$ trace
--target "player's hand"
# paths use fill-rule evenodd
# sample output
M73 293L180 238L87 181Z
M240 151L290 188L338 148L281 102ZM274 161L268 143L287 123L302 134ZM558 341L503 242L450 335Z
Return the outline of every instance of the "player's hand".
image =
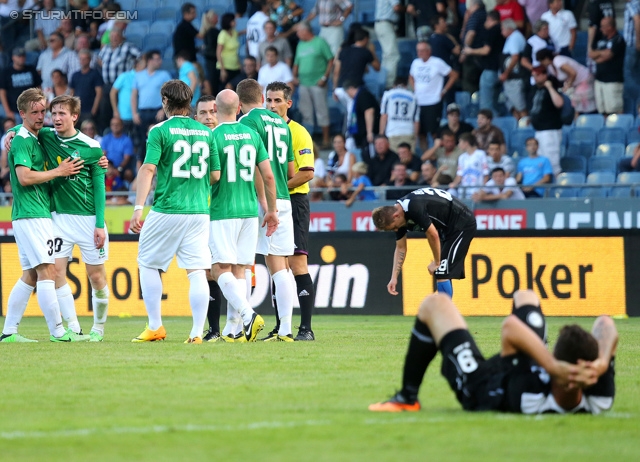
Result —
M398 293L396 289L397 283L397 278L392 278L387 285L387 289L390 294L396 296L394 295L398 295Z
M428 266L428 273L429 271L430 275L434 275L435 271L437 270L438 266L435 261L431 261Z
M102 168L106 170L108 167L108 163L109 163L107 158L106 155L104 155L99 159L98 164L101 168Z
M7 151L9 151L11 146L12 140L16 135L16 132L7 132L6 135L4 145L4 149Z
M263 227L267 226L267 231L266 236L269 237L275 232L279 224L279 220L276 212L267 212L264 217L263 222L261 226Z
M97 249L101 249L104 247L106 240L106 234L104 228L95 228L94 235L94 241Z
M130 231L131 231L136 234L140 233L142 225L141 221L142 215L143 210L134 210L132 217L130 221Z
M85 160L78 158L70 158L70 157L63 160L55 170L58 172L58 176L63 177L67 177L75 175L79 173L82 169Z

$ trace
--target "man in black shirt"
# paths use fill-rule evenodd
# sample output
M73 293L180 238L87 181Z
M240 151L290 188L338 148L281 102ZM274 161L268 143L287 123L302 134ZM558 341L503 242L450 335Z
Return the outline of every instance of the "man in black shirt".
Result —
M399 158L396 153L390 150L389 141L385 135L379 135L375 137L374 149L374 153L371 157L368 153L363 153L362 157L368 168L367 174L371 181L373 186L384 186L389 184L391 180L391 175L394 165L399 162Z
M181 6L182 20L177 26L173 36L172 45L173 43L174 56L184 50L186 50L189 54L188 61L192 62L196 62L196 51L195 40L198 35L198 31L191 23L196 17L196 6L190 3L186 3Z
M364 83L363 78L369 64L378 72L380 69L380 64L374 52L371 51L369 35L368 31L364 29L359 29L354 32L354 44L346 47L342 47L339 53L338 58L334 63L334 82L337 88L343 87L346 81L350 81L359 86Z
M27 89L40 86L42 82L41 78L35 67L26 65L26 51L22 48L14 48L12 55L13 66L5 70L0 78L0 100L5 111L6 117L14 119L17 123L21 122L17 105L17 99L20 94Z
M588 21L588 51L593 51L593 47L594 39L603 18L608 17L615 19L615 11L612 0L589 0L588 9L589 20Z
M442 355L442 373L463 409L469 411L497 411L527 414L560 413L586 413L597 414L611 409L615 394L614 361L618 340L618 334L613 320L607 316L597 317L590 333L575 324L565 326L561 329L552 354L546 347L546 324L537 295L531 289L514 292L512 313L501 325L501 352L488 359L484 358L470 332L464 319L449 297L442 294L429 295L422 303L411 336L404 366L402 389L388 401L370 405L368 410L381 412L420 411L418 396L425 372L439 350Z
M595 83L594 87L596 103L598 112L604 115L623 112L623 98L624 64L626 49L626 42L616 29L615 19L611 17L606 17L601 20L600 32L596 36L592 45L593 49L589 53L589 57L595 61L596 65Z
M229 82L226 86L227 89L231 89L235 91L237 86L240 81L247 79L252 79L257 80L258 72L257 67L257 63L256 58L251 56L246 56L243 61L243 65L241 73Z
M451 34L448 33L448 25L446 21L447 17L445 14L440 13L432 18L432 22L433 32L429 38L429 43L431 46L431 55L439 58L443 60L455 70L460 70L460 65L457 58L460 53L460 46Z
M446 1L442 0L408 0L407 5L407 13L414 17L414 21L417 40L426 40L432 31L432 19L438 14L444 14L446 11Z
M437 136L437 139L441 139L443 132L449 131L455 135L456 145L459 140L460 135L467 133L471 133L474 129L474 127L461 119L460 107L456 103L452 103L447 106L447 124L439 128Z
M546 67L540 65L532 69L532 75L535 82L535 89L532 106L530 113L530 122L535 131L535 136L539 144L539 153L550 160L553 170L554 175L558 175L561 172L560 167L560 150L562 139L562 125L561 113L564 103L564 99L556 90L551 80L548 79Z
M363 84L358 84L352 81L348 80L344 84L344 90L346 94L353 102L348 117L348 124L347 129L349 136L353 137L355 143L362 151L362 158L364 159L372 154L370 145L374 142L374 137L378 134L380 111L379 105L377 100L367 89Z
M433 254L433 259L427 267L430 274L436 276L438 291L453 296L451 279L465 279L464 260L476 231L476 222L473 212L457 198L453 198L447 191L433 188L423 188L412 192L397 200L396 205L379 207L373 210L372 215L374 224L378 230L392 230L396 232L396 245L391 278L387 286L390 294L397 295L396 287L398 278L407 254L407 235L408 231L426 232L427 239Z

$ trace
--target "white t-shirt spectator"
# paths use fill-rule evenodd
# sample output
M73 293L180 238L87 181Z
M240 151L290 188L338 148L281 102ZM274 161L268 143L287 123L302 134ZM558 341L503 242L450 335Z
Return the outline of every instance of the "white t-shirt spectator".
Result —
M261 11L257 11L248 20L246 28L246 39L248 54L259 60L260 60L259 51L259 47L260 43L266 40L266 34L264 30L264 24L269 18L266 14Z
M557 74L556 75L559 81L563 82L568 79L568 75L560 68L565 65L565 64L572 68L576 71L576 78L572 86L576 86L590 79L590 73L588 68L571 58L566 56L558 55L552 60Z
M441 59L432 55L426 62L419 58L415 59L412 63L410 69L410 74L414 81L414 90L419 106L429 106L437 104L441 101L441 93L444 86L444 78L449 75L452 69Z
M513 176L515 172L515 163L511 157L503 154L499 162L495 162L491 156L487 156L487 166L489 174L491 174L492 170L499 167L503 169L508 176Z
M271 67L268 63L264 63L260 68L257 81L263 88L266 96L266 87L270 82L278 81L288 83L293 81L293 75L291 69L286 63L280 62Z
M420 113L416 97L410 90L403 88L395 88L384 92L381 103L381 114L387 114L387 122L385 130L386 137L409 135L413 135L414 131L414 122L419 122L420 118Z
M470 198L477 189L467 187L474 186L484 186L484 177L489 174L487 163L487 156L484 150L476 149L474 153L470 154L466 152L460 155L458 159L458 166L457 175L462 178L460 185L468 188L460 191L459 196L461 198Z
M571 39L571 30L577 28L577 23L574 14L570 11L562 9L555 15L552 14L550 10L544 13L541 18L549 23L549 34L557 51L569 46Z
M504 186L500 187L496 185L493 179L489 180L482 189L488 194L494 195L498 195L504 192L509 191L513 192L509 199L526 199L523 193L516 182L515 178L506 178Z

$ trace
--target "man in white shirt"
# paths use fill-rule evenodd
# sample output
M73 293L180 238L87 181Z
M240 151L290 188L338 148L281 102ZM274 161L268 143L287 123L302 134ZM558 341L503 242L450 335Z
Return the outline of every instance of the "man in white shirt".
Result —
M410 68L409 83L414 90L420 110L420 129L419 134L422 151L427 149L427 134L431 134L434 139L438 130L442 113L442 99L458 79L458 72L453 69L441 59L431 55L431 46L426 42L418 42L416 48L418 57L412 63ZM445 86L445 77L448 78Z
M504 59L503 71L499 77L503 84L504 93L507 99L507 107L511 110L514 117L518 120L527 115L525 95L524 92L524 84L521 73L520 59L526 46L526 41L523 35L517 28L515 21L511 19L507 19L501 22L501 31L506 40L502 52Z
M549 26L549 34L554 44L556 51L560 54L567 56L572 57L572 51L574 47L576 39L577 23L574 14L570 11L563 9L563 0L548 0L549 6L549 10L542 15L541 19L548 22Z
M487 157L485 151L478 149L476 139L474 135L470 133L466 133L460 136L459 147L463 152L458 159L458 168L456 177L453 182L449 184L449 191L452 195L456 193L452 189L462 185L464 188L456 194L460 199L471 198L478 189L473 186L482 186L488 181L488 176Z
M516 167L512 158L506 154L502 154L501 145L493 139L489 144L486 152L487 154L487 167L489 172L493 171L496 168L501 168L504 170L507 177L515 176Z
M411 147L411 152L415 151L416 140L420 126L420 112L415 94L407 88L407 77L398 76L395 80L393 89L386 91L383 95L380 108L381 110L379 133L386 135L389 140L391 150L396 151L399 145L403 143L408 143Z
M261 10L256 11L248 20L246 28L246 42L248 55L252 56L260 61L259 47L260 43L266 41L266 34L264 28L265 23L270 19L267 13L269 10L269 6L265 0L261 0L258 4Z
M262 87L266 97L266 86L270 83L275 81L284 82L291 88L294 89L293 80L294 80L292 70L286 63L279 61L278 56L278 50L274 47L268 47L265 53L266 61L260 68L257 81Z
M507 177L505 171L500 167L495 167L491 172L491 178L482 189L473 194L472 198L474 202L487 201L494 201L510 199L526 199L523 193L519 188L515 178Z

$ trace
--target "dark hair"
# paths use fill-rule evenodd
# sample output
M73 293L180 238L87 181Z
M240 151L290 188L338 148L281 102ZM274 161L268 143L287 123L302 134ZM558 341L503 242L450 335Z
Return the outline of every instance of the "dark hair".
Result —
M267 52L274 52L276 55L277 57L279 54L277 48L273 46L268 46L265 50L265 56Z
M181 58L187 61L190 61L191 53L185 49L183 49L174 55L174 60L177 58Z
M340 178L343 182L347 182L348 180L346 176L347 175L341 174L343 173L339 173L334 176L334 179L336 179Z
M9 122L16 123L15 119L11 117L7 117L3 119L2 123L3 127L5 123Z
M444 19L446 22L447 16L443 13L438 13L433 16L432 17L430 22L433 29L435 29L435 28L441 19Z
M482 109L478 111L478 115L482 115L491 120L493 119L493 114L492 110L488 109Z
M537 61L541 62L541 61L546 59L553 60L554 55L551 51L551 50L544 48L546 49L542 49L537 52L535 57Z
M379 134L374 137L374 140L383 139L388 141L388 137L384 134Z
M504 169L501 167L495 167L495 168L491 170L490 175L493 175L493 173L498 172L506 173Z
M499 11L493 10L492 10L487 13L487 18L489 18L499 23L501 18L500 19L500 15Z
M397 166L401 166L406 168L406 165L404 163L400 162L396 162L395 164L394 162L393 168L395 168Z
M498 145L499 146L502 144L494 139L490 139L492 140L488 143L488 146L494 145Z
M443 129L441 133L441 138L445 136L455 137L455 135L452 131L448 129Z
M257 62L256 58L250 55L246 55L244 59L246 60L247 59L253 61L254 64L257 64Z
M190 12L191 10L196 8L196 6L194 4L190 3L184 3L181 8L181 14L183 15Z
M61 77L65 82L66 83L68 83L68 79L67 76L62 70L58 69L55 69L51 71L51 75L53 75L55 73L59 73Z
M262 89L260 85L256 80L252 79L245 79L240 81L236 87L236 92L238 95L240 103L245 104L260 104L262 97Z
M191 102L193 97L193 93L190 87L179 79L173 79L164 83L161 88L161 98L167 98L166 107L167 116L175 115L178 113L182 113L182 115L189 115L191 111Z
M394 81L394 85L397 86L401 86L399 85L406 86L408 85L408 78L405 76L397 76Z
M228 33L232 26L232 22L236 19L234 13L226 13L222 15L221 22L221 29L227 31Z
M341 44L341 48L345 48L354 44L356 40L355 39L355 32L363 28L362 24L357 22L353 22L349 27L346 37L345 41Z
M273 20L270 19L264 22L263 28L268 24L272 24L277 30L277 23Z
M145 57L147 61L151 60L153 57L153 56L157 55L162 56L162 54L160 50L158 49L153 49L146 52Z
M437 169L437 166L435 162L431 160L427 160L423 162L422 165L430 165L435 169Z
M217 98L213 95L202 95L197 101L195 106L197 107L199 103L204 103L217 100L215 99Z
M269 83L266 87L266 92L273 91L273 92L282 91L284 97L286 101L290 101L292 93L292 89L287 84L283 82L276 81Z
M354 43L357 42L361 41L367 38L369 38L369 33L366 29L362 28L355 30L354 35Z
M343 88L346 90L350 88L359 88L360 85L357 84L356 81L350 79L346 79L343 83Z
M398 151L401 148L406 148L410 150L411 152L411 145L409 143L403 142L397 146Z
M578 325L567 325L561 328L554 350L554 357L559 360L565 361L573 364L577 363L579 359L590 361L597 359L599 351L597 340L588 332Z
M346 138L344 134L342 133L338 133L334 135L333 138L338 137L342 138L343 141L346 142Z
M537 145L539 145L538 140L534 137L530 137L525 140L525 145L530 141L535 141Z
M459 140L466 142L472 146L477 148L477 140L475 136L471 133L465 133L461 135L460 136Z

